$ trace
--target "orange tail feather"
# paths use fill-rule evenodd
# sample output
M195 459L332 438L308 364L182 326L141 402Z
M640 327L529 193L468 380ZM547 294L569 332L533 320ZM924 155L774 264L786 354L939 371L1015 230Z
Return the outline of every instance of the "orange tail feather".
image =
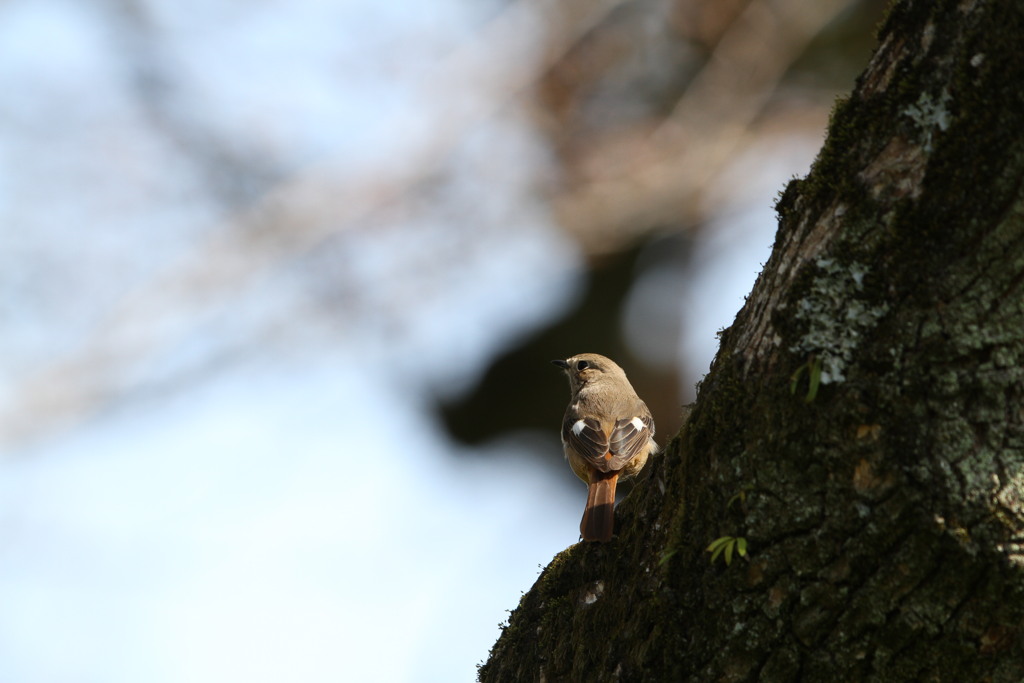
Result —
M609 474L593 472L590 477L587 502L579 529L584 541L609 541L613 535L614 525L614 510L616 486L619 473L615 472Z

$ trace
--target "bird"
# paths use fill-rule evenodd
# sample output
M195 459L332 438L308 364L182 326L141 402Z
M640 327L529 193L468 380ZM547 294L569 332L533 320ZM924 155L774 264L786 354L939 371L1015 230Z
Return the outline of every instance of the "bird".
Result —
M658 447L654 440L655 425L648 407L637 395L622 369L610 359L595 353L582 353L568 358L550 361L568 374L571 398L562 423L561 436L564 452L572 470L588 487L588 496L580 527L583 541L611 541L614 529L614 509L616 486L619 480L629 479L642 470L649 456L657 452Z

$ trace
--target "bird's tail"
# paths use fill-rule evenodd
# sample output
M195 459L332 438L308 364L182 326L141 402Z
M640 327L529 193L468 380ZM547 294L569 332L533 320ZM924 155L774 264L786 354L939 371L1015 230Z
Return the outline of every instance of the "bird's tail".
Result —
M580 527L581 534L584 541L609 541L613 535L614 523L614 510L616 486L619 472L603 473L593 472L590 477L587 501Z

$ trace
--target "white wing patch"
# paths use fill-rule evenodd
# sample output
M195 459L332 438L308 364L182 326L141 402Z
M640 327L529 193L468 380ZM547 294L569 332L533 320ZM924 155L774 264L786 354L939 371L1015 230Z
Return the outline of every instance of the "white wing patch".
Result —
M631 419L631 423L638 432L642 431L645 427L643 421L639 417L635 417Z
M573 434L578 437L582 431L586 428L586 423L584 419L580 419L573 425L572 430Z

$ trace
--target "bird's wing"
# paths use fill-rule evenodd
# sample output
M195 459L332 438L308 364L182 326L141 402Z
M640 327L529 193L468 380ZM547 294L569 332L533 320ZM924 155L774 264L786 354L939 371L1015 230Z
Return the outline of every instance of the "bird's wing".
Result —
M608 471L609 458L605 457L610 455L608 438L599 420L592 418L581 418L573 414L567 414L563 422L562 431L562 439L565 444L594 467L602 471Z
M609 461L610 468L615 470L622 469L626 463L645 449L653 436L654 430L653 419L647 411L640 415L617 420L608 440L611 457Z

